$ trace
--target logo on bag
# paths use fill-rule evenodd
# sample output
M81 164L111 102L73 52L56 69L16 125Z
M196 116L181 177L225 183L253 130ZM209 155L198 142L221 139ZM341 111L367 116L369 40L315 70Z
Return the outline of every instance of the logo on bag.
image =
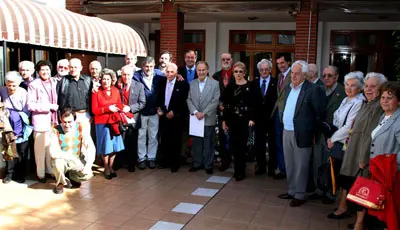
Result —
M361 187L357 192L357 196L358 196L365 199L368 198L370 192L369 188L365 187Z

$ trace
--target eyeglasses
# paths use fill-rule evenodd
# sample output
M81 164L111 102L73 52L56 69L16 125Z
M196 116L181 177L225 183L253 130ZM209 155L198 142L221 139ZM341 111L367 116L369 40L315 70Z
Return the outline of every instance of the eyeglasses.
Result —
M70 68L66 66L58 66L58 69L62 69L67 70Z
M271 70L269 69L259 69L260 72L269 72Z
M235 70L234 73L244 73L244 71L242 70Z
M230 61L232 59L228 58L222 58L222 61Z
M335 76L336 75L330 74L323 74L323 77L325 78L328 77L326 78L331 78Z

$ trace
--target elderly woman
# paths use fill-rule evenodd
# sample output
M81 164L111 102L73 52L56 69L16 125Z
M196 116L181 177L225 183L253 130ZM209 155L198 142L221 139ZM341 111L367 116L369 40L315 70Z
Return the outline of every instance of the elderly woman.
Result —
M119 90L116 87L112 86L112 75L115 75L114 71L110 69L103 69L101 80L101 87L99 87L98 91L92 94L92 111L94 115L94 119L96 132L96 146L97 154L101 155L104 165L104 177L109 180L117 176L116 172L113 169L113 165L116 153L125 149L121 133L114 129L110 122L115 115L119 116L118 112L122 110L125 112L130 112L130 107L126 105L122 106L120 94Z
M123 104L130 107L130 112L135 114L135 124L130 125L124 135L124 143L126 148L124 152L125 162L127 162L129 172L135 172L135 166L137 154L137 146L138 130L140 127L140 119L139 112L145 107L146 99L144 89L144 85L136 81L132 81L132 79L134 68L128 65L121 68L121 84L119 85L120 89L121 99Z
M332 165L333 164L335 171L335 176L337 175L341 167L344 153L343 146L349 135L349 132L365 98L361 93L364 83L363 74L360 72L351 72L345 76L345 90L347 97L343 99L342 103L334 113L334 117L333 124L337 129L327 141L327 146L331 151L331 155L333 159ZM340 219L346 217L347 213L346 196L346 190L351 186L352 182L345 177L339 177L337 185L345 189L342 194L339 208L334 212L328 215L328 218L333 219Z
M21 78L17 71L12 71L7 73L5 77L6 87L0 88L0 96L5 109L7 109L10 116L10 125L17 139L16 142L17 157L6 161L7 168L6 175L2 183L8 183L12 180L22 183L25 182L26 170L26 163L29 157L28 143L28 139L32 131L31 127L29 125L29 112L26 105L27 91L20 86Z
M257 97L256 89L245 79L246 71L246 67L244 63L240 62L236 62L233 66L233 70L235 81L236 82L228 84L222 96L223 106L224 106L222 126L225 132L230 131L230 146L234 156L234 176L238 182L245 178L245 170L248 135L248 127L256 125L254 121L256 116L255 110Z
M31 82L28 87L27 104L28 108L32 113L32 122L34 129L34 149L37 171L37 175L39 182L44 183L46 182L45 173L52 175L53 171L51 167L51 158L49 154L49 137L52 127L58 123L57 114L58 106L57 102L56 83L54 78L50 78L51 74L52 64L46 60L42 60L37 63L36 67L39 77Z

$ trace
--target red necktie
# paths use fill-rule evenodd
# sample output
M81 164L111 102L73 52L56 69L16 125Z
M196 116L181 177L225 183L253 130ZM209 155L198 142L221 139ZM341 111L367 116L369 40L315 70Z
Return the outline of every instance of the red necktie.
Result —
M279 88L280 86L280 90L282 90L283 85L285 78L284 74L281 74L281 80Z

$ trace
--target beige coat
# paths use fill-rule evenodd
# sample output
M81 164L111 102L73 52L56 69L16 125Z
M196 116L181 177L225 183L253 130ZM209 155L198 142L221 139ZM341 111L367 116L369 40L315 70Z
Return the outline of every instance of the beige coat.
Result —
M354 177L359 169L359 163L368 164L369 162L370 149L371 141L371 133L376 127L383 112L379 102L379 98L378 98L368 103L364 103L355 119L351 132L346 151L345 152L341 169L340 174Z

